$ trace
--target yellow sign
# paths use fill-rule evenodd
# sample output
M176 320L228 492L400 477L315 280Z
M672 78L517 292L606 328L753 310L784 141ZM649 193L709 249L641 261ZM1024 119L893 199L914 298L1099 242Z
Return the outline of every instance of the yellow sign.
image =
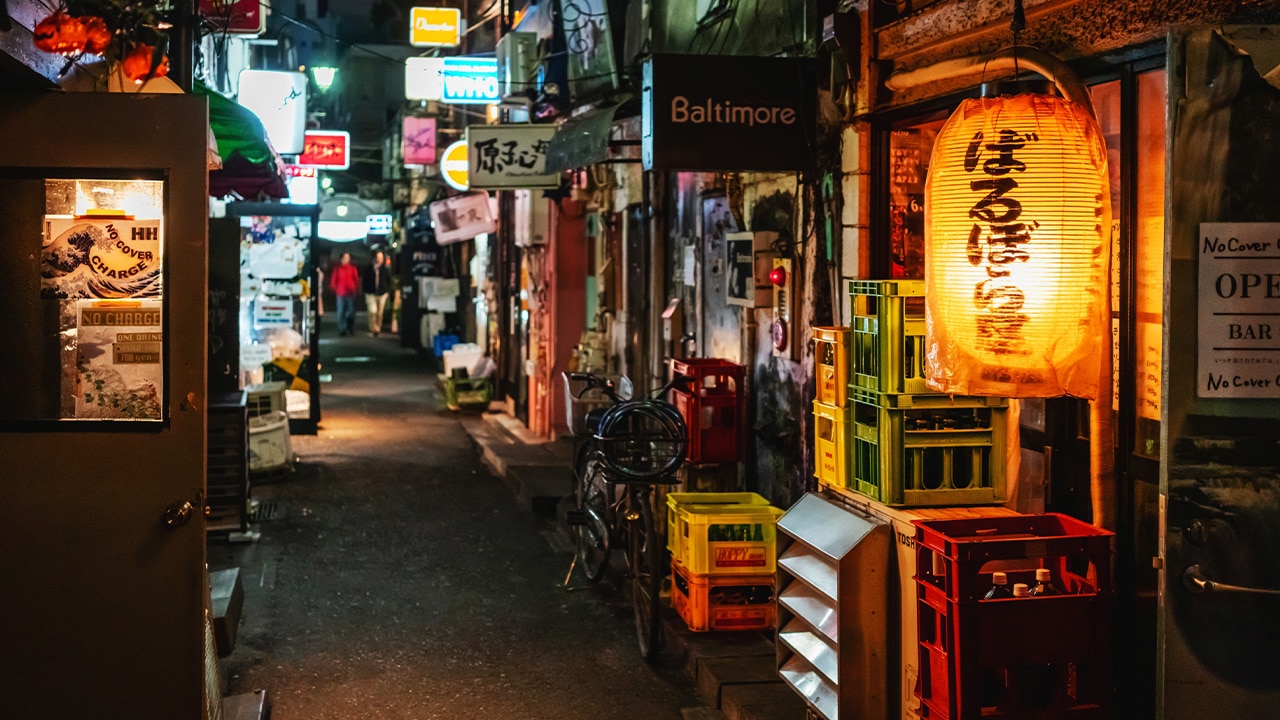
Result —
M419 47L455 47L460 44L462 23L460 10L456 8L428 7L415 7L411 9L410 44Z
M469 187L469 161L467 142L463 140L449 145L444 151L441 158L440 168L443 179L454 189L466 191Z

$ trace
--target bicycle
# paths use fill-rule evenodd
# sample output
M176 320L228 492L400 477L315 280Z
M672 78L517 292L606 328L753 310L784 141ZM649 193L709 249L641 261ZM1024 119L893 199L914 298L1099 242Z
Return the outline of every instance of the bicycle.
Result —
M569 523L575 539L575 554L567 578L579 564L589 582L598 582L605 574L614 547L620 544L624 550L639 649L646 661L656 658L660 626L658 622L661 587L667 572L664 543L658 538L652 504L655 486L678 484L676 473L684 460L688 436L684 420L673 405L660 398L669 390L685 385L690 379L678 375L647 399L627 399L611 379L590 373L564 373L564 380L585 383L576 396L580 397L595 388L613 404L590 411L585 418L586 431L575 460L575 509L569 513Z

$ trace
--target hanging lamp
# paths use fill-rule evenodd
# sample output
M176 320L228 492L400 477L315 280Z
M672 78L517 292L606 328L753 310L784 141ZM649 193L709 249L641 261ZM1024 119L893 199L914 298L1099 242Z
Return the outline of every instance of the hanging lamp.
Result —
M1096 400L1104 344L1111 336L1106 305L1111 224L1110 194L1105 143L1096 121L1088 110L1054 94L1048 81L983 84L982 98L965 100L942 127L932 150L925 191L926 379L929 388L950 394L1019 397L1073 396Z

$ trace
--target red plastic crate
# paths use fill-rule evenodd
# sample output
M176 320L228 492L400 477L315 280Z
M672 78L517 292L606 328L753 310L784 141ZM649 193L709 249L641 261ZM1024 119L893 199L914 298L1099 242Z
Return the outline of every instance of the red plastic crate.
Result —
M917 521L917 608L919 643L919 693L924 717L952 720L1046 718L1108 718L1113 711L1112 633L1114 600L1111 573L1113 534L1058 513L977 519ZM981 599L991 587L991 573L997 569L1006 572L1009 582L1033 584L1037 567L1048 567L1062 595L985 601Z
M745 399L743 393L744 366L713 358L672 360L672 373L693 377L686 390L672 391L672 402L685 421L690 435L685 458L691 463L736 462L743 458L745 447Z

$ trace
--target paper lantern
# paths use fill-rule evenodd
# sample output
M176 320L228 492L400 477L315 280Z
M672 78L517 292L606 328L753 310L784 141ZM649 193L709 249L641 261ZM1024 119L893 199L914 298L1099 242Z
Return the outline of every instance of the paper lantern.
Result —
M1052 397L1066 394L1096 400L1104 346L1111 338L1106 305L1111 218L1106 149L1095 119L1079 105L1046 93L1026 93L966 100L945 123L934 143L925 190L926 380L931 389L952 394L1018 397Z

